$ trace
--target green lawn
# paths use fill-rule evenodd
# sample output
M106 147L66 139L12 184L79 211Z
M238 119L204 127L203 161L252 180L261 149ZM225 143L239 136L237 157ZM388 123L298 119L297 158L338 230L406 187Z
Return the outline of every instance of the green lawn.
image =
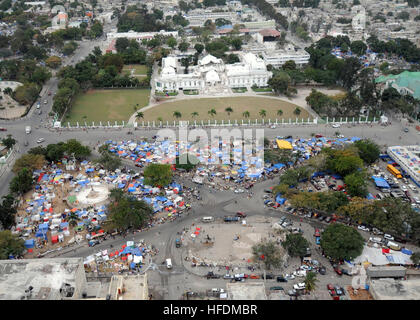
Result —
M144 112L144 121L156 121L160 116L164 121L185 120L189 120L206 121L214 119L219 121L223 119L224 121L233 120L248 120L241 114L247 110L250 114L249 119L255 122L255 119L261 119L259 113L261 109L267 110L265 120L271 119L272 120L284 118L287 122L290 117L294 121L296 117L293 112L297 106L288 102L274 99L259 97L226 97L222 98L210 98L190 99L178 100L171 102L165 102L155 107L149 109ZM301 108L301 113L298 117L299 119L304 118L306 122L308 117L312 118L305 109ZM207 112L213 108L216 110L217 114L212 118ZM179 111L182 115L180 119L176 119L173 115L174 111ZM225 109L230 106L233 110L229 117ZM277 116L277 112L280 108L283 112L282 117ZM198 116L192 118L191 112L198 112Z
M135 112L134 107L137 103L139 109L149 104L150 89L113 89L111 90L91 90L84 94L78 96L75 101L72 108L65 117L63 121L65 123L70 122L75 124L77 120L80 123L95 121L96 122L103 121L127 121L131 115Z
M147 75L147 69L148 69L146 65L124 65L122 72L124 72L130 74L131 74L131 70L134 69L134 75Z

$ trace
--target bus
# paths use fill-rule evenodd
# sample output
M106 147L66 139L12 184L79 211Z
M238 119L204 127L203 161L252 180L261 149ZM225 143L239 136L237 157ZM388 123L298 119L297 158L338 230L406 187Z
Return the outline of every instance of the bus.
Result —
M393 165L390 164L387 166L387 170L395 176L396 178L401 179L402 177L402 176L399 170L396 169Z

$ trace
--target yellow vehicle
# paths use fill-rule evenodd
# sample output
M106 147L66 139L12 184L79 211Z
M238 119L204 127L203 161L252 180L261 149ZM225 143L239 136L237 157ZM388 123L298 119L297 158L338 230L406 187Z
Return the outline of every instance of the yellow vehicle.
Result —
M390 164L387 166L387 170L395 176L396 178L401 179L402 177L401 172L394 167L394 166Z

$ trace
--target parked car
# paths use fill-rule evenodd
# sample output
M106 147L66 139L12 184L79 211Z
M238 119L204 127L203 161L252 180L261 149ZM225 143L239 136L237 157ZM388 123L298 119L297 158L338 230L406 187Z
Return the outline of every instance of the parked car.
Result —
M282 276L277 276L277 282L287 282L287 279Z
M318 270L321 275L325 275L326 273L326 268L322 266L322 268L321 266Z
M320 138L324 136L320 134L319 134L317 134L316 133L315 138Z
M294 290L289 290L288 293L289 296L299 296L299 294L296 290L292 289Z
M342 274L346 274L345 275L351 276L351 274L349 270L347 269L343 269L345 268L341 269Z
M341 288L342 287L336 286L334 288L337 295L339 295L339 296L344 294Z
M327 289L330 290L334 290L334 286L331 284L327 284Z
M271 289L269 290L284 290L282 287L278 286L274 286L269 288Z
M335 128L340 128L340 124L333 124L332 127Z
M240 217L245 218L247 215L243 212L238 211L236 214L236 216Z
M384 236L383 237L388 240L392 240L390 241L394 240L394 237L388 234L384 234Z
M295 276L292 274L287 274L283 277L287 280L291 280L295 279Z
M334 268L334 271L340 276L343 274L342 270L338 266Z
M272 274L266 274L265 277L265 279L274 279L274 275ZM261 279L264 279L264 274L262 274L261 277Z
M325 221L327 223L329 223L330 222L332 218L330 216L326 218Z
M304 282L300 282L302 283L295 284L293 287L293 289L298 290L302 290L306 288L304 287L306 287Z
M260 279L260 276L255 274L252 274L248 277L251 279Z
M0 131L7 131L7 129L3 127L0 127Z
M212 272L208 272L206 276L208 280L209 279L216 279L220 278L220 276L215 274Z
M234 279L234 276L229 274L226 274L226 276L225 274L223 278L226 279Z
M37 143L41 143L45 141L45 139L43 138L39 138L37 141Z

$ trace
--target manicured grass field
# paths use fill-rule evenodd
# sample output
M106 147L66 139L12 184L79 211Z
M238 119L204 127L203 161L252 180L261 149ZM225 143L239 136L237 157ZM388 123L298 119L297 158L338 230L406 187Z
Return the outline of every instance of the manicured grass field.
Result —
M243 116L243 112L248 111L250 114L249 120L262 119L259 113L261 109L267 110L265 120L271 119L271 120L284 118L287 122L290 117L294 121L297 116L292 113L297 106L288 102L275 99L256 97L225 97L223 98L211 98L191 99L179 100L171 102L167 102L149 109L144 112L144 120L149 121L156 121L160 116L163 121L186 120L222 120L226 121L230 120L239 120L243 119L249 121ZM305 109L301 108L301 114L297 117L307 120L310 115ZM208 110L215 108L217 114L213 117L208 114ZM173 116L174 111L180 112L182 116L178 119ZM225 110L228 106L234 110L229 116ZM281 117L276 114L280 108L283 112ZM190 114L193 112L198 112L198 116L194 117Z
M112 89L110 90L91 90L77 97L71 109L65 117L63 121L65 123L69 122L74 123L78 122L81 123L94 121L98 123L100 121L128 121L129 117L135 112L134 107L138 103L137 110L145 106L149 103L150 89Z
M131 74L131 70L134 69L134 75L146 75L147 73L147 66L145 65L124 65L122 72Z

